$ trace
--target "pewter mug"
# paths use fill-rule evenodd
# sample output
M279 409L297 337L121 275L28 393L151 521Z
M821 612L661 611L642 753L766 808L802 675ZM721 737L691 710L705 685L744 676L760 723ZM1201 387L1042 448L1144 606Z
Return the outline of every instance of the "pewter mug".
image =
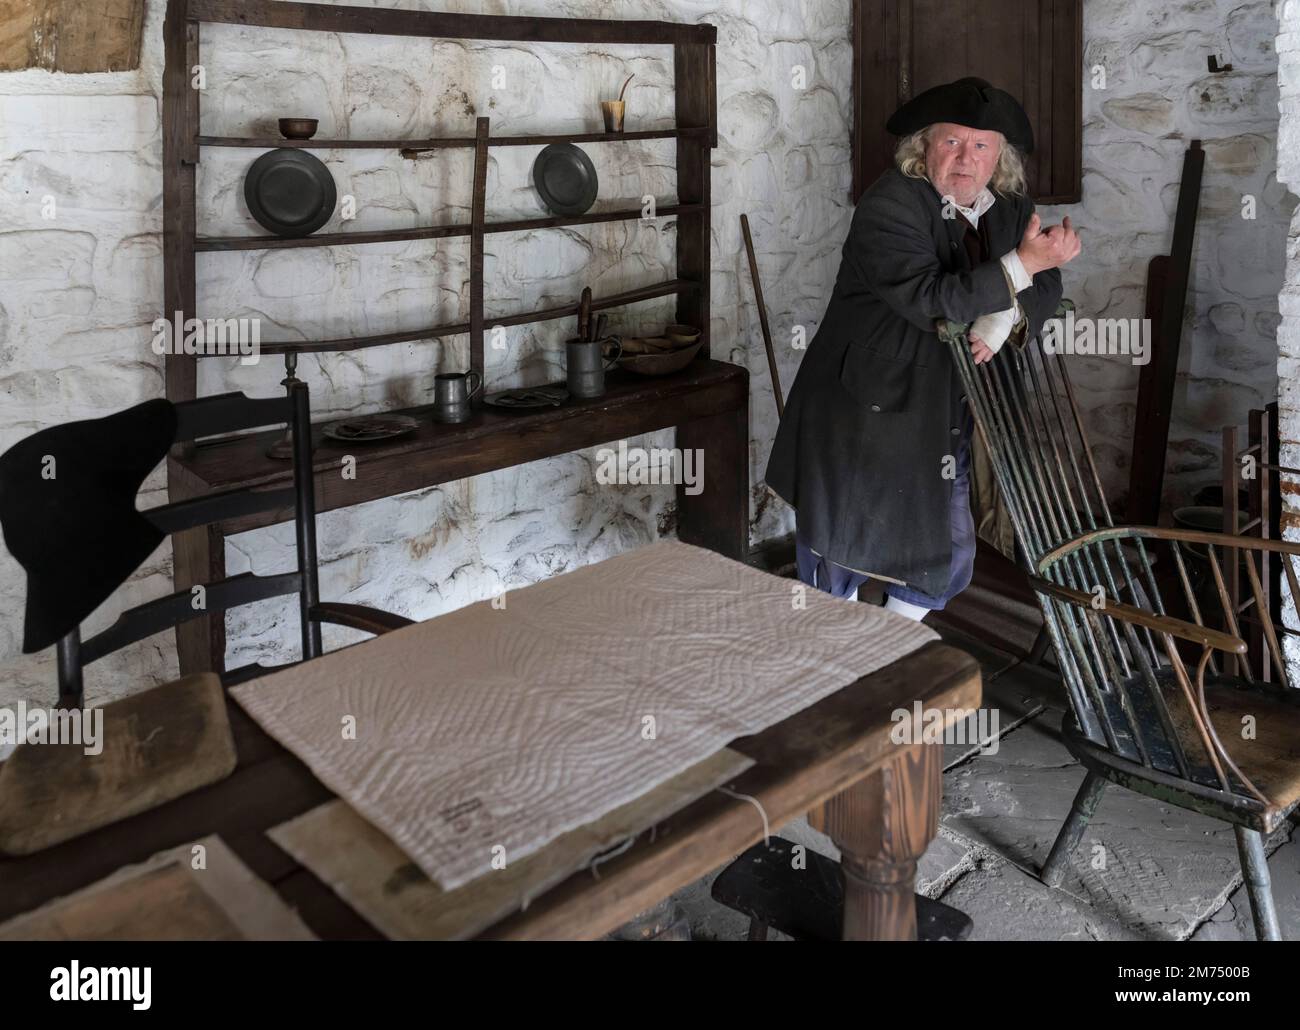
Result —
M566 345L566 373L567 387L571 396L583 399L597 398L605 393L605 372L614 367L622 350L621 342L614 336L603 340L569 339ZM606 343L613 343L615 348L613 355L608 359L602 359L602 346Z
M483 385L482 376L476 372L460 372L440 373L435 376L435 385L433 419L442 423L456 423L466 421L471 416L470 399ZM471 379L476 380L471 389L470 384Z

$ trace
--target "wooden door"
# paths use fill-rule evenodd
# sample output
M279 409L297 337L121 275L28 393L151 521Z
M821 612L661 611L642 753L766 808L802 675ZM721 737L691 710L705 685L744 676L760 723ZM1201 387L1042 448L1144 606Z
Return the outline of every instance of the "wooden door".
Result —
M1016 97L1025 108L1034 132L1035 148L1026 161L1030 194L1038 205L1081 201L1082 59L1082 0L853 0L854 72L853 201L891 164L898 139L886 131L885 123L901 103L933 86L969 75L979 76Z

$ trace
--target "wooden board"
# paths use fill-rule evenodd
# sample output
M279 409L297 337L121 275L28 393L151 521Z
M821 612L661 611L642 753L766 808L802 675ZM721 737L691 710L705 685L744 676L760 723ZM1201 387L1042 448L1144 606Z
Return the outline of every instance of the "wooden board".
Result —
M0 940L119 941L162 940L315 940L296 914L282 903L269 886L254 876L218 837L213 836L163 852L136 866L128 866L104 880L0 926ZM196 852L201 847L202 867L196 869Z
M195 675L136 694L102 707L101 753L87 755L83 746L21 743L0 766L0 854L30 854L159 805L228 776L236 766L236 754L220 680L213 673Z
M725 749L599 820L561 836L548 847L451 892L441 891L395 844L343 802L334 800L267 832L270 837L389 938L403 940L430 939L461 939L474 935L514 911L525 908L530 900L577 870L587 868L602 851L636 837L666 817L744 772L753 762L730 749Z
M145 0L0 0L0 72L39 68L51 71L75 73L125 71L139 68Z

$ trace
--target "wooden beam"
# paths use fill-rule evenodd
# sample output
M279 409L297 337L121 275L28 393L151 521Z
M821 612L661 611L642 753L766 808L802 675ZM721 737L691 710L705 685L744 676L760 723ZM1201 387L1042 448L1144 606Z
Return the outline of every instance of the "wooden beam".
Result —
M139 68L145 0L97 0L93 4L80 0L5 0L0 5L0 72L37 68L53 72L80 73L130 71Z
M715 43L716 27L706 24L695 25L652 21L617 21L590 19L521 17L355 7L293 2L286 0L190 0L190 16L198 21L327 32L529 42L567 42L613 44Z

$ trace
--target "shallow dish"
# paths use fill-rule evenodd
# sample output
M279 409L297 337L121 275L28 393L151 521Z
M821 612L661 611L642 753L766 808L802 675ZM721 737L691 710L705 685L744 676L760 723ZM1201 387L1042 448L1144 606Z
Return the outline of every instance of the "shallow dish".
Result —
M346 419L326 424L322 430L324 436L337 441L346 442L372 442L394 438L414 431L420 424L418 420L410 416L392 415L372 415Z

